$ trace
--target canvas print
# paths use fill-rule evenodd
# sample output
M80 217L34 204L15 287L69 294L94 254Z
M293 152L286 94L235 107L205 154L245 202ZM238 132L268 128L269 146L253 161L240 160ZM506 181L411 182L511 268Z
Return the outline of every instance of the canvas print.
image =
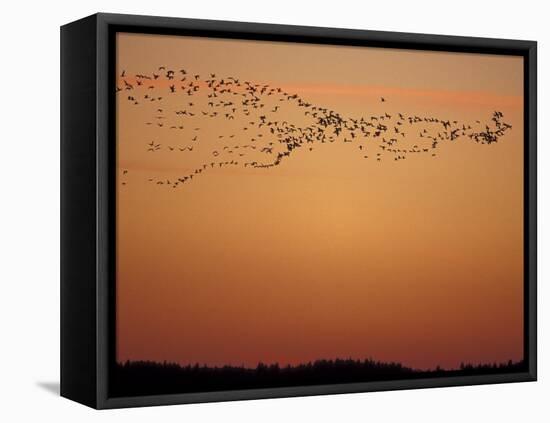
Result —
M336 384L525 371L524 337L524 64L521 56L462 53L131 33L117 33L116 38L116 196L116 351L109 383L113 397Z

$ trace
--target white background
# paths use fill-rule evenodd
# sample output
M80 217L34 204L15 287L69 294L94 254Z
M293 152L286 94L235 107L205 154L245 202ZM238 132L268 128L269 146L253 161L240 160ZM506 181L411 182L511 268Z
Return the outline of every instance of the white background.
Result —
M2 288L0 299L0 419L6 422L29 421L174 421L213 422L354 421L445 422L484 421L515 422L525 420L536 422L550 421L547 402L550 394L549 369L544 355L548 353L550 311L545 283L549 276L549 226L545 218L549 213L550 160L546 126L550 110L547 97L550 71L548 16L544 1L380 1L347 1L341 0L306 2L280 0L247 2L234 0L180 1L143 0L115 1L96 0L67 2L39 1L11 1L3 3L0 43L0 185L2 197L0 208L0 281ZM273 23L537 40L539 47L539 382L529 383L299 398L107 411L95 411L57 396L59 374L59 26L98 11Z

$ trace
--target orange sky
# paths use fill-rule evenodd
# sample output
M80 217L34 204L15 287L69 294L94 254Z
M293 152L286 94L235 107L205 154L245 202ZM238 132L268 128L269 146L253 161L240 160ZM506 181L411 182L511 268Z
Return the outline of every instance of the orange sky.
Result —
M275 168L261 169L239 166L217 167L175 189L154 182L173 179L213 160L211 151L249 143L251 134L242 129L252 117L239 115L233 120L204 117L199 111L208 109L206 94L169 96L169 82L160 78L153 91L142 87L117 94L117 142L119 175L117 197L117 359L169 361L215 365L255 365L259 362L297 363L322 358L371 358L422 368L458 366L460 362L498 362L523 359L523 67L521 57L446 53L131 34L117 35L117 72L135 84L134 74L152 74L161 66L207 77L210 73L280 87L310 102L355 119L376 114L432 116L468 123L490 123L493 111L500 110L512 128L496 144L480 145L465 139L441 143L436 155L409 155L406 160L373 160L377 150L365 140L365 150L358 151L359 141L328 143L297 151ZM266 110L280 104L279 116L300 126L310 123L295 106L270 100ZM412 129L404 142L410 145L425 142ZM181 118L173 112L179 109L197 110L197 116ZM155 103L141 101L148 92L164 97ZM163 144L161 151L147 152L149 141ZM157 108L162 108L163 128L156 126ZM126 99L128 95L139 97L139 106ZM263 130L262 144L273 138ZM184 130L167 129L182 123ZM176 151L191 146L193 151Z

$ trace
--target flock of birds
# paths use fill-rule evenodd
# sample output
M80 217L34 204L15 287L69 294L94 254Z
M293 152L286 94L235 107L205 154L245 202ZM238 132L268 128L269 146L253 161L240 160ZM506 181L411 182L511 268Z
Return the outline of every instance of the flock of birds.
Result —
M359 118L347 117L334 110L311 103L295 93L291 93L279 87L242 80L232 76L222 77L210 72L207 77L189 73L184 69L174 70L161 66L150 74L129 75L123 70L118 77L116 91L120 101L126 101L133 107L147 106L152 115L143 124L155 129L156 138L145 141L143 147L148 154L167 152L174 154L193 154L202 143L210 148L208 160L172 179L148 178L149 182L159 186L180 187L207 171L227 167L243 166L248 168L267 169L280 165L296 151L303 149L311 151L319 144L342 142L354 144L362 158L379 162L386 160L401 161L413 155L435 156L442 142L454 142L462 138L481 144L495 144L512 126L504 121L502 112L494 111L488 124L478 120L471 124L435 117L426 117L400 112L376 114ZM210 135L207 143L199 122L204 123L204 119L209 119L208 130L219 128L221 132L214 136ZM388 104L388 99L380 96L379 103ZM128 175L128 170L122 169L122 176ZM128 179L122 178L122 184L126 185Z

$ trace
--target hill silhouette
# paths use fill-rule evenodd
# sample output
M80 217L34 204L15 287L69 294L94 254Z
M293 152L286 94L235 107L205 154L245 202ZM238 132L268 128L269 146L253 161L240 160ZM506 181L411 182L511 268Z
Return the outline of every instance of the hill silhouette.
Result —
M399 363L391 362L386 363L370 359L364 360L336 359L334 360L322 360L291 366L282 367L277 364L268 364L260 363L254 368L230 366L216 367L201 366L197 364L184 366L175 363L146 361L129 361L115 364L111 379L110 394L114 396L135 396L231 390L351 383L423 378L476 375L519 372L525 370L525 361L484 364L462 364L459 369L446 370L439 367L432 370L420 370L406 367Z

